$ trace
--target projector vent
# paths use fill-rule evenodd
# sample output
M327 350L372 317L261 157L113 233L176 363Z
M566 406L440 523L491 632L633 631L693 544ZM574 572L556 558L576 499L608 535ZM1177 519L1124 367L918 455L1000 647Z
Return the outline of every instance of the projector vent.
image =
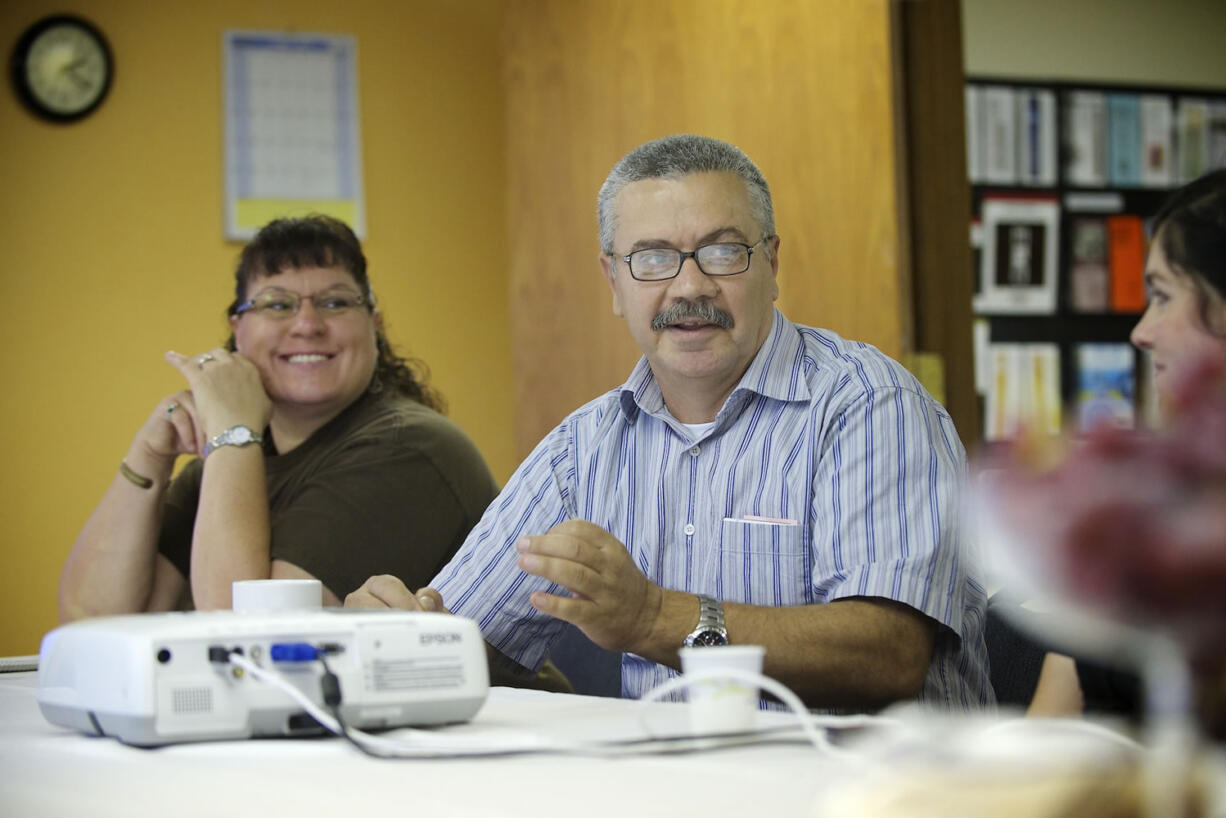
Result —
M383 692L390 691L430 690L461 687L464 683L464 667L462 663L446 659L431 662L411 659L391 660L377 659L364 666L366 689Z
M172 711L177 714L208 713L213 710L213 700L212 689L208 687L184 687L172 689Z

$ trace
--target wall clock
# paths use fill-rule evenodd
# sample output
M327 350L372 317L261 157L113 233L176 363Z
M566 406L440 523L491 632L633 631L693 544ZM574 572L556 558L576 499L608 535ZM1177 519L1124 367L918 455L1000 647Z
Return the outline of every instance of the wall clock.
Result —
M35 114L50 121L69 122L81 119L96 109L105 99L112 82L114 68L111 52L106 40L98 28L86 20L72 15L56 15L43 18L32 25L21 35L10 58L11 75L16 90L25 105Z

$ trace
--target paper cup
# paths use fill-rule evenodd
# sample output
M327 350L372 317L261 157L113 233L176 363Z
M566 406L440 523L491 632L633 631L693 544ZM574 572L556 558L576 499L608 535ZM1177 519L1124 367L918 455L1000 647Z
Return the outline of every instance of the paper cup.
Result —
M695 733L708 734L743 732L754 729L759 697L759 689L739 680L708 679L696 682L688 688L688 695L691 726ZM679 651L683 674L714 673L724 669L761 673L765 647L752 645L683 648Z
M272 579L238 581L232 582L232 607L235 612L254 613L303 610L301 611L320 610L322 606L322 583L315 579Z

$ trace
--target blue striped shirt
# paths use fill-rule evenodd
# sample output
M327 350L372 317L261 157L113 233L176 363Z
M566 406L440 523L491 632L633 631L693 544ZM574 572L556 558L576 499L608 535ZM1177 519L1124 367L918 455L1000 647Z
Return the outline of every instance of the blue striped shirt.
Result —
M537 445L433 584L453 612L476 620L490 644L526 668L539 668L565 624L532 609L528 596L535 591L566 592L517 568L514 543L522 535L540 534L566 519L582 518L606 529L624 543L641 572L662 587L767 607L818 604L849 597L883 597L907 604L942 624L920 701L951 709L973 709L993 702L983 638L985 594L963 549L959 507L966 457L949 416L905 369L869 345L846 341L832 332L793 324L776 310L772 330L710 428L696 440L669 412L645 358L639 362L626 383L575 411ZM636 698L676 672L627 653L622 660L622 694ZM746 521L747 515L795 520L796 526Z

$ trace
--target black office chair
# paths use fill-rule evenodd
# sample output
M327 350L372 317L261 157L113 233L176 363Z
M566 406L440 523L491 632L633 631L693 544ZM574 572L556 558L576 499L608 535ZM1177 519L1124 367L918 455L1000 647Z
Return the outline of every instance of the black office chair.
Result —
M1043 616L1022 608L1020 603L1000 592L989 598L985 623L985 639L989 660L989 675L1000 706L1025 708L1031 702L1048 647L1016 623L1028 617Z
M579 629L568 625L565 633L555 645L550 654L550 659L566 675L577 694L616 697L621 697L621 654L604 650L590 641Z

